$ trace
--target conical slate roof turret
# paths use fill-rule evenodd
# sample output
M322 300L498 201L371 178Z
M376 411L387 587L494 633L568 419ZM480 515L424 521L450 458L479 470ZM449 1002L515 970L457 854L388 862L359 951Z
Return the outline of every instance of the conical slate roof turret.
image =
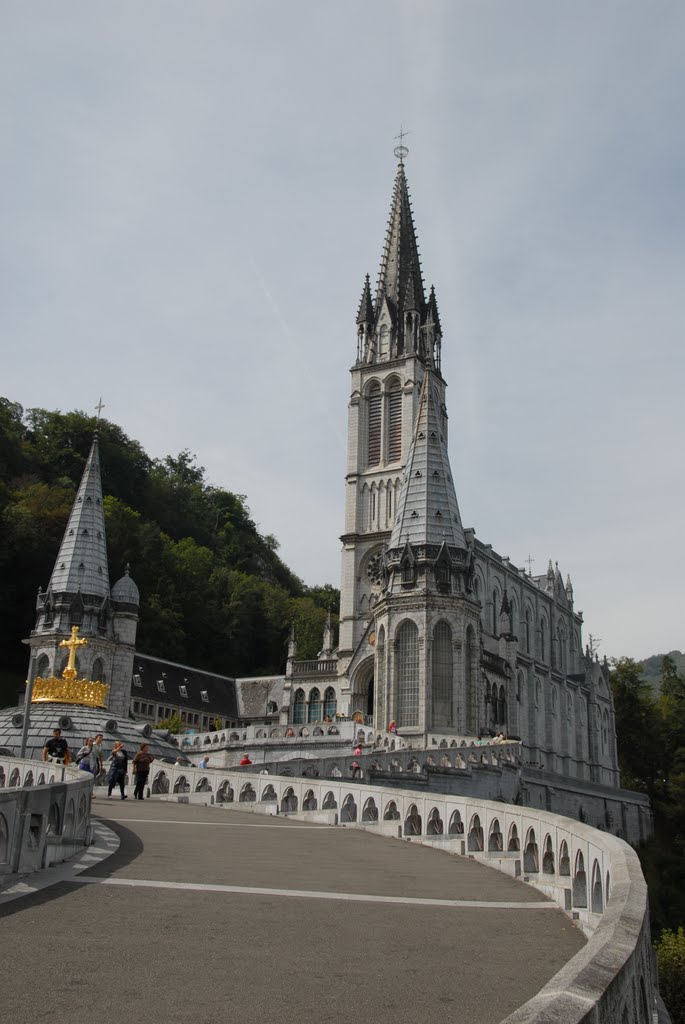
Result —
M444 541L449 546L466 550L466 544L452 476L444 431L440 389L432 371L427 368L423 381L414 433L402 482L396 517L388 549L398 549L408 541L413 545L441 545Z
M80 592L85 595L91 595L105 599L109 596L109 579L98 441L97 434L94 438L49 584L48 591L54 594L63 593L68 594Z

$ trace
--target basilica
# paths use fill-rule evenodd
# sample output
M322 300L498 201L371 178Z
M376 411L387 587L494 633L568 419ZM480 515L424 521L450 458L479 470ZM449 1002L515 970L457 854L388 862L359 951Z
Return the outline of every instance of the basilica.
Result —
M572 583L552 561L543 575L531 575L479 539L474 528L463 526L449 457L446 385L441 368L443 333L435 289L424 284L405 168L406 150L400 148L387 230L376 288L366 275L358 310L351 373L342 542L341 605L338 644L329 619L317 660L297 660L297 636L291 636L284 675L267 679L222 677L135 651L139 596L129 571L110 589L97 438L94 442L48 587L38 596L36 626L30 638L30 681L60 672L66 657L61 649L75 624L90 643L78 656L81 675L109 685L105 719L143 723L152 729L157 721L178 713L189 732L210 731L218 717L238 741L277 738L291 734L313 740L351 720L362 723L374 748L387 746L389 730L415 749L450 745L500 734L520 741L526 763L573 780L619 786L613 708L607 670L582 643L582 615L575 610ZM0 743L12 747L12 717L0 713Z

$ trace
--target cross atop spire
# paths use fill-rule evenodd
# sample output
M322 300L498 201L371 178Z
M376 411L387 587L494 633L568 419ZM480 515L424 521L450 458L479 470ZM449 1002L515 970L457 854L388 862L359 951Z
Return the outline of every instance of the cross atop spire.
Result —
M410 133L404 131L403 127L401 126L399 134L394 138L399 140L399 145L394 148L394 154L401 165L409 152L408 148L404 144L404 138Z

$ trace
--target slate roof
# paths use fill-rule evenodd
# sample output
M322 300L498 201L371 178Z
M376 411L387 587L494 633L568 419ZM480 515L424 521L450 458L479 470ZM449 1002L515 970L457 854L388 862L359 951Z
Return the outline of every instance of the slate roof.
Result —
M42 702L31 705L31 720L28 733L27 758L40 758L45 741L50 738L55 727L59 727L73 754L81 747L85 738L102 731L105 756L109 755L115 741L123 741L129 756L133 755L144 741L149 743L151 752L156 756L177 756L178 748L165 740L161 731L156 732L150 728L149 724L128 719L117 719L105 710L60 703ZM0 747L6 748L19 756L24 710L22 705L0 710Z
M100 469L98 439L95 435L55 564L48 588L52 593L80 593L105 598L109 596L109 577Z
M402 482L396 517L388 549L399 549L408 541L413 545L440 545L445 541L448 546L467 549L450 466L446 440L442 428L441 393L433 373L428 367L424 375L413 439L410 448Z
M133 679L131 694L133 699L141 698L146 700L183 706L232 719L239 718L235 679L144 654L138 653L134 656ZM163 682L164 690L158 688L158 681ZM204 690L209 698L204 700L202 694ZM186 697L180 687L185 687ZM138 676L141 684L137 685Z
M239 717L244 719L255 718L264 718L267 714L267 705L273 701L280 710L285 683L285 676L276 676L272 677L258 677L237 679L236 683L239 712Z

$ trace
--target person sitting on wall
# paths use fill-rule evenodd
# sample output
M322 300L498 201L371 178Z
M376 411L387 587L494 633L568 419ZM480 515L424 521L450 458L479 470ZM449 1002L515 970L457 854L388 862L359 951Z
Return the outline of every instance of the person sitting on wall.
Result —
M245 752L239 764L241 766L252 765L253 763L249 756L247 752Z
M392 734L396 736L398 733L396 723L393 719L389 724L387 729L388 733Z
M205 754L199 761L198 766L201 769L207 769L209 766L209 756Z
M70 763L70 756L69 747L67 741L62 737L60 728L54 728L52 737L45 742L42 753L42 761L50 761L67 765Z

